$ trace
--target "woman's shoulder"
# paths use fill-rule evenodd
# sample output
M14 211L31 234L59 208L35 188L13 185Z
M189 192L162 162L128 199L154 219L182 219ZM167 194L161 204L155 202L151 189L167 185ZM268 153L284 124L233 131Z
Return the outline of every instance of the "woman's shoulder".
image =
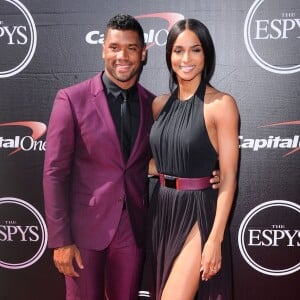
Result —
M205 102L207 105L207 112L215 119L226 119L226 115L229 119L232 118L238 118L239 114L238 107L236 102L232 95L229 94L216 89L212 87L208 87L206 91L205 98Z
M154 120L156 119L163 108L167 102L170 97L170 94L163 94L154 98L152 105L152 109Z
M156 103L158 105L161 103L166 103L169 98L170 98L170 94L168 93L164 94L162 94L158 96L155 97L153 103Z
M232 95L229 94L221 91L213 87L209 86L206 91L205 98L205 102L208 104L213 103L211 104L220 105L226 105L226 103L230 103L235 104L235 100Z

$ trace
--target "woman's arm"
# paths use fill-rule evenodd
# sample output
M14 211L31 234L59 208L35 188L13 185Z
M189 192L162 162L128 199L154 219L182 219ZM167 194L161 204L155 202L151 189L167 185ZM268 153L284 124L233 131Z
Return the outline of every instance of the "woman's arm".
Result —
M219 270L221 266L221 245L224 233L231 209L234 198L237 182L237 175L239 152L238 130L239 116L238 110L234 99L230 96L223 93L219 99L212 101L213 109L209 111L213 113L213 121L215 129L215 133L212 135L215 137L214 146L215 144L219 155L220 177L220 181L216 212L213 226L208 239L204 247L202 259L203 279L209 279L213 274L212 269Z
M236 179L238 166L239 152L238 127L239 117L237 106L233 98L228 95L224 95L219 103L217 103L218 107L215 111L214 118L216 127L218 151L219 155L220 177L220 184L217 203L217 208L213 227L211 232L209 238L220 241L222 241L224 232L231 209L237 184Z
M157 176L159 175L155 165L154 159L152 158L149 163L149 165L148 174L153 176Z

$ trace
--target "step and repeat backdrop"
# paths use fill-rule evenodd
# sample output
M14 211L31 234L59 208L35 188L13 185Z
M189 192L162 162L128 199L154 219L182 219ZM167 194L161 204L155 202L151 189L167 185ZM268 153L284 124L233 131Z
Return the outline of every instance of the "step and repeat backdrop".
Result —
M231 230L234 276L234 295L236 300L263 300L300 299L300 98L300 2L296 0L202 0L176 1L134 0L130 1L108 0L53 0L49 1L27 0L0 0L0 300L64 300L64 280L54 267L52 261L52 253L47 247L47 228L45 222L43 203L42 174L47 126L54 98L58 89L76 83L92 76L104 68L101 56L104 29L108 20L117 13L128 13L138 18L144 29L149 58L139 81L157 95L168 91L168 74L165 62L165 46L168 30L178 20L184 18L197 18L206 24L214 39L217 56L217 65L212 85L233 95L237 102L241 115L240 144L241 155L238 190L230 225Z

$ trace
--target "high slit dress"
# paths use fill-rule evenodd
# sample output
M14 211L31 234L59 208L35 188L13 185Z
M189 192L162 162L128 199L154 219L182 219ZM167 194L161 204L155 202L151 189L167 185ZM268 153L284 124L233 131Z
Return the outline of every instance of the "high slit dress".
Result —
M154 190L149 209L146 257L139 299L160 299L164 287L175 259L181 251L189 233L194 225L198 224L202 242L202 249L208 237L214 221L218 192L210 187L203 190L177 190L173 188L158 185ZM177 100L177 90L172 94L152 127L150 138L151 146L157 169L160 173L178 177L195 178L210 176L217 166L218 156L209 139L204 120L203 103L206 85L203 79L194 96L185 101ZM222 245L222 268L211 280L199 282L199 289L195 299L202 300L232 300L232 286L231 255L229 233L226 229Z

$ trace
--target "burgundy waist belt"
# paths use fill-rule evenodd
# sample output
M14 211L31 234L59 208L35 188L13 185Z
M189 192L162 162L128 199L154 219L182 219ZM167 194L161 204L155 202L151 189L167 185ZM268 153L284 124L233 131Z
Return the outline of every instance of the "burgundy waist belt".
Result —
M200 190L205 189L211 186L210 179L212 177L191 178L186 178L176 177L168 175L163 174L159 174L160 182L161 186L166 187L173 188L179 190Z

